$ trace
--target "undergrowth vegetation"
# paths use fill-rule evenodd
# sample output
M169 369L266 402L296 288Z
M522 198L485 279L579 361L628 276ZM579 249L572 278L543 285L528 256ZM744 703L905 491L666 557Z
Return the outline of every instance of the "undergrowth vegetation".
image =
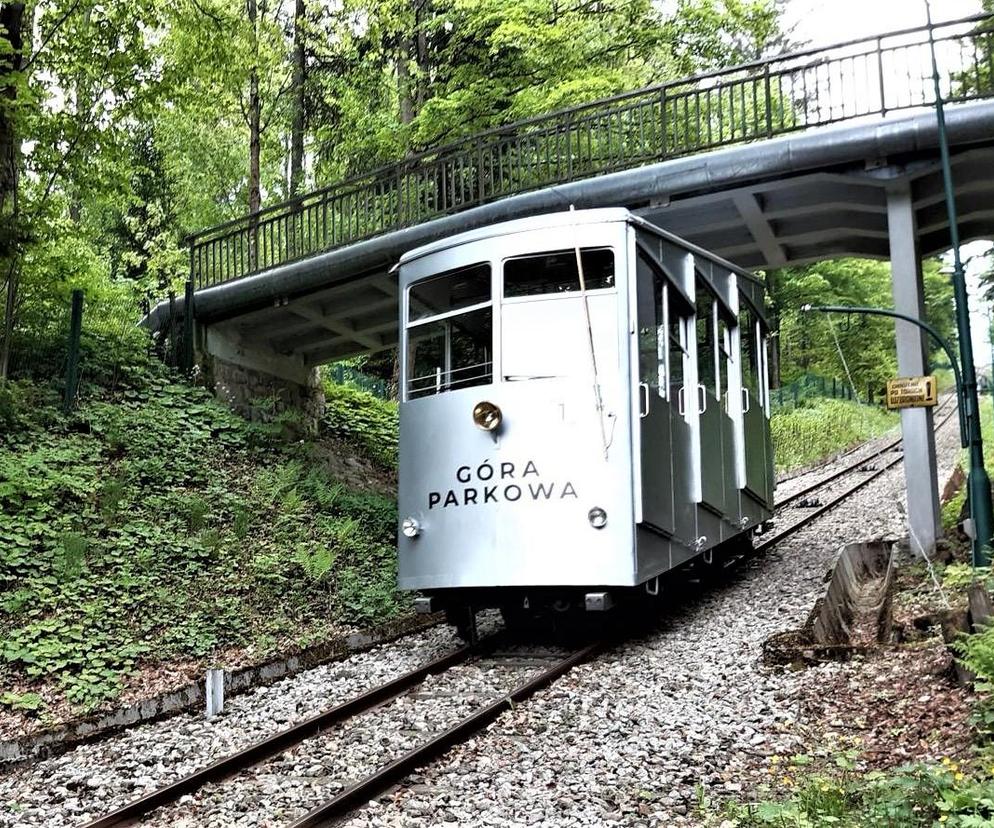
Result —
M771 417L770 424L777 470L783 471L814 463L838 451L880 435L899 423L898 415L878 408L844 400L824 399L804 400L798 407L775 413Z
M837 751L814 763L811 756L775 757L769 768L769 782L750 792L749 801L711 802L702 797L699 805L704 825L725 828L796 828L884 826L888 828L994 828L994 624L969 635L963 634L950 645L962 664L975 678L973 686L975 693L970 729L974 741L968 750L939 761L898 764L888 770L858 770L859 750ZM953 561L932 563L945 596L955 606L965 606L967 588L978 581L990 593L994 587L994 572L991 567L971 567L967 542L961 537ZM965 486L943 506L943 523L951 543L957 543L954 530L963 502ZM994 461L991 397L980 399L988 468ZM903 595L893 596L899 606ZM923 566L920 578L928 579Z
M366 623L394 615L403 605L394 588L395 503L390 493L351 489L336 480L308 443L286 444L274 438L271 426L248 423L215 403L207 391L176 382L165 368L145 356L139 339L113 368L101 361L98 348L87 356L87 378L76 412L62 416L56 385L27 379L0 384L0 674L1 704L33 711L63 700L85 710L118 693L126 677L143 661L210 657L227 648L244 648L256 655L321 638L335 622ZM348 431L382 463L393 463L388 438L367 430L362 393L339 388L334 394L336 432Z
M824 825L839 828L937 828L994 828L994 768L970 771L948 757L933 766L913 764L889 772L875 771L860 773L853 771L848 757L839 756L835 773L800 774L799 782L792 776L800 769L788 763L782 770L781 787L792 791L791 795L776 801L727 805L718 818L712 817L708 825L721 825L725 828L819 828ZM801 756L795 759L805 762L809 757Z
M395 468L397 463L398 447L398 407L396 402L380 399L368 392L326 381L324 387L326 402L326 410L322 425L325 431L355 444L384 467Z

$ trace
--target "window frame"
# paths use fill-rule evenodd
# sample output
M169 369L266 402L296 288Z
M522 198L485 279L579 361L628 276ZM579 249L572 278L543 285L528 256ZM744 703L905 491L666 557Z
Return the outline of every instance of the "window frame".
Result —
M411 376L414 366L411 357L411 331L431 324L444 323L457 317L474 313L489 308L491 312L490 322L491 334L489 345L490 359L490 381L481 385L493 384L497 381L496 362L497 323L494 297L495 285L493 260L486 259L422 277L409 283L404 289L404 318L403 345L404 349L402 387L402 401L406 401L444 394L459 388L443 387L430 393L416 393L412 397L410 385L412 379L424 379ZM482 266L488 267L490 283L490 298L485 301L414 320L410 319L412 292L418 285L449 273ZM445 325L444 359L444 374L450 387L452 383L452 325Z
M695 297L693 321L694 325L694 337L697 371L697 382L699 387L703 387L717 401L721 401L721 391L719 359L721 355L718 342L717 313L720 300L717 293L706 281L703 276L698 273L695 280ZM707 346L711 354L710 364L711 368L711 376L706 378L701 376L701 357L702 345L698 328L698 323L703 320L699 312L700 294L702 290L708 298L710 303L708 310L707 328L708 332L707 341ZM710 380L711 386L703 380Z
M404 298L405 306L404 317L407 327L412 327L427 321L440 319L449 316L480 308L493 303L494 299L494 270L492 261L487 259L469 264L447 269L437 273L429 274L412 281L406 286ZM414 319L411 314L412 292L416 287L430 281L453 275L484 266L488 268L490 285L489 298L484 301Z
M574 253L573 249L562 248L511 255L500 259L499 278L499 284L495 284L497 299L501 304L512 304L531 301L545 301L555 299L571 298L575 299L584 295L605 295L617 292L619 276L618 267L618 252L615 246L607 244L587 247L580 247L581 257L584 252L606 250L611 252L614 270L614 285L606 288L588 288L584 291L581 290L523 295L510 297L506 295L505 278L505 268L507 263L514 260L530 258L537 258L565 252Z

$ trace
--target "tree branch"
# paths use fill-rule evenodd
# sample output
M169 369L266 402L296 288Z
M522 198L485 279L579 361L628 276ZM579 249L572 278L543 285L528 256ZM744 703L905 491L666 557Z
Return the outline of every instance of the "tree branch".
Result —
M228 24L228 22L214 12L204 8L198 0L191 0L192 4L200 14L212 20L219 29L225 29Z
M80 6L81 0L75 0L67 11L58 19L53 27L44 37L38 47L22 67L22 71L27 72L35 61L45 49L58 31Z

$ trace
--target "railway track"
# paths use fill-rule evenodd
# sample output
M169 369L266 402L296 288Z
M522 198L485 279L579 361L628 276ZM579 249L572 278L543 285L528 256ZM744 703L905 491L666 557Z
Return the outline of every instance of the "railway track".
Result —
M342 752L334 736L343 734L340 725L360 726L364 715L390 719L394 733L416 730L409 711L424 703L424 698L450 700L457 711L446 719L447 724L354 783L344 786L328 799L327 792L336 786L326 784L313 798L313 809L289 821L282 813L273 814L277 820L296 827L328 824L361 806L393 784L487 726L504 711L521 702L609 645L606 637L571 648L558 648L554 652L510 644L500 632L480 642L476 647L462 647L363 694L226 757L86 824L85 828L143 824L149 816L154 823L166 825L180 820L172 811L209 811L215 799L229 795L228 787L236 788L232 801L252 800L251 792L267 774L281 772L278 761L292 761L293 750L304 747L318 757L328 758ZM196 813L192 825L228 825ZM191 795L199 793L204 801L199 803Z
M756 552L761 552L772 547L841 503L904 460L903 451L888 459L884 459L885 455L901 444L901 438L897 437L883 446L871 455L858 458L776 503L776 522L780 522L784 512L804 510L798 519L762 538L754 547ZM810 496L847 476L858 473L863 475L853 484L823 501ZM935 428L940 429L958 412L954 398L939 409L942 416Z
M460 669L492 670L495 685L485 701L454 717L453 721L358 780L349 783L329 797L315 790L312 809L288 822L290 828L306 828L335 823L415 771L486 727L503 712L548 686L576 666L590 660L613 646L612 636L603 636L568 651L551 653L511 647L509 652L500 650L508 641L500 634L490 636L475 647L463 647L430 662L156 790L86 824L83 828L102 828L136 824L150 815L163 816L167 825L178 820L168 809L200 806L191 795L219 786L250 778L250 774L307 743L317 741L368 714L386 715L391 705L422 690L430 677L433 682ZM774 546L849 498L902 461L903 452L885 460L881 459L901 442L899 437L868 457L859 458L777 503L777 520L786 514L799 513L799 518L762 536L754 548L759 553ZM810 496L849 475L859 475L858 479L822 502ZM951 404L936 427L942 427L957 411Z
M856 454L860 453L865 447L867 443L860 443L849 448L832 457L821 461L814 465L799 469L786 473L778 479L778 484L784 484L801 477L814 473L823 468L837 464ZM953 405L955 401L955 394L945 394L935 413L946 412L949 405ZM876 452L881 453L887 451L901 443L901 437L898 436Z

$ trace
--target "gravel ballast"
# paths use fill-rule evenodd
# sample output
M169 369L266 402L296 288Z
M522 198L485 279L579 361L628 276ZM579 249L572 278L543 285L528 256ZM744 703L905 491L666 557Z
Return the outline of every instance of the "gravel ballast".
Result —
M322 666L268 687L262 687L228 701L224 715L208 722L201 713L176 716L163 721L134 728L121 735L78 748L58 757L18 767L0 779L0 799L6 806L0 813L0 826L64 826L79 825L231 753L460 646L450 627L440 626L334 663Z
M799 626L822 589L825 572L844 542L905 535L903 469L899 463L840 507L741 569L729 583L674 601L654 630L573 671L546 690L500 717L490 728L352 817L349 826L424 825L693 825L697 785L712 794L739 793L743 769L772 754L786 754L800 747L797 702L806 674L769 669L760 664L761 645L769 635ZM0 826L77 826L216 759L448 651L459 644L448 627L438 627L232 699L223 717L207 722L199 715L179 716L16 769L0 779ZM395 701L391 726L362 725L322 738L320 751L296 749L243 780L238 798L207 788L183 804L193 807L156 814L147 825L276 825L318 803L312 801L394 757L428 731L436 731L466 711L460 693L481 702L503 684L491 675L468 669L452 678L453 695L433 686L430 699ZM959 455L955 417L936 435L942 482ZM516 671L507 686L521 682Z

